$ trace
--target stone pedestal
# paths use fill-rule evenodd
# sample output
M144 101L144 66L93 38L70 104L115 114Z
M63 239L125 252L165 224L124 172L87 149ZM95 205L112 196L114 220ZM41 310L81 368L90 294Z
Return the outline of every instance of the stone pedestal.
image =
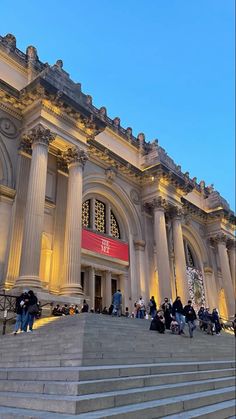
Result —
M40 124L31 131L27 138L32 144L32 155L26 204L21 258L20 269L20 275L15 284L16 287L35 288L41 288L41 282L39 276L41 245L41 240L43 228L45 199L48 153L48 145L54 138L51 132Z
M189 290L186 272L186 264L184 248L183 239L181 220L181 210L176 209L173 214L173 241L174 245L175 265L176 284L177 290L177 295L180 296L183 304L187 303L189 297Z
M66 295L83 294L80 277L81 275L81 242L82 220L82 177L83 167L87 158L83 150L74 147L73 149L69 149L67 153L64 156L68 164L69 173L67 198L66 221L65 231L64 254L63 282L60 293Z
M159 289L159 295L161 300L156 303L159 304L165 297L170 298L172 294L171 287L171 283L170 270L168 249L166 229L165 214L165 199L159 198L153 202L154 214L154 234L156 246L156 252L158 277Z

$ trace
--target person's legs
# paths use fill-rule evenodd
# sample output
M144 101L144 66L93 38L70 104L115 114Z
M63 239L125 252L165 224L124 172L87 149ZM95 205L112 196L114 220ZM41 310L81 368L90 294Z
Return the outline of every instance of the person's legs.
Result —
M22 330L23 332L27 332L28 323L29 319L29 313L27 312L25 313L23 313L22 316Z
M178 322L179 326L179 334L183 333L183 332L185 325L185 319L183 315L179 313L176 313L175 318L176 316L176 321Z
M193 336L193 330L195 330L196 326L194 322L195 321L188 321L189 333L191 339Z
M16 317L16 322L14 328L14 332L17 333L20 328L21 330L22 326L22 316L21 314L17 314Z
M34 314L29 314L28 320L29 330L30 331L34 330L33 329L33 327L35 316Z

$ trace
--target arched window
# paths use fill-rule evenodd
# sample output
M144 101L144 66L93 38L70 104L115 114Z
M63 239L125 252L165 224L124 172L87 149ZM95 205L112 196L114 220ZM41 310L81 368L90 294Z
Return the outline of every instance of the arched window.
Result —
M90 228L90 200L87 200L83 203L82 208L82 223L83 227L88 228Z
M95 199L89 199L84 202L82 206L82 226L85 228L91 228L101 233L108 234L115 238L119 239L121 238L120 229L119 225L114 213L110 207L110 205L106 204L99 200Z
M106 208L104 203L98 200L95 200L95 209L94 220L95 230L99 231L97 232L105 233L106 231Z
M111 235L116 238L120 238L120 233L119 226L114 214L113 213L111 209L110 214L110 227Z
M186 265L189 267L197 267L196 260L196 258L193 251L192 250L189 244L185 239L184 241L185 257L186 261Z

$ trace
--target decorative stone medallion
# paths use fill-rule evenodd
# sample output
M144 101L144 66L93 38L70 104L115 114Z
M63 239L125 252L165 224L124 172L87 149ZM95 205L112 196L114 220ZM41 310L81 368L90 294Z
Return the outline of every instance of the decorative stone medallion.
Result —
M130 192L130 196L132 201L136 204L139 204L140 202L140 197L138 192L134 189L133 188Z
M17 135L17 128L15 124L8 118L4 117L3 117L1 118L0 119L0 132L5 136L12 139L16 137Z

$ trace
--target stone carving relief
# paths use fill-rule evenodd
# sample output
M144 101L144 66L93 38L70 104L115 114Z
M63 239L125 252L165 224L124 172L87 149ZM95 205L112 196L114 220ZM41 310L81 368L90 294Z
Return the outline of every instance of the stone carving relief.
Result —
M8 118L7 117L4 117L0 118L0 132L5 136L8 138L13 139L17 136L17 132L18 132L16 125Z
M109 183L112 183L114 181L117 174L117 169L112 167L110 167L105 170L106 181Z
M133 188L130 192L130 197L133 202L137 205L138 204L140 204L140 196L138 192L134 189Z

